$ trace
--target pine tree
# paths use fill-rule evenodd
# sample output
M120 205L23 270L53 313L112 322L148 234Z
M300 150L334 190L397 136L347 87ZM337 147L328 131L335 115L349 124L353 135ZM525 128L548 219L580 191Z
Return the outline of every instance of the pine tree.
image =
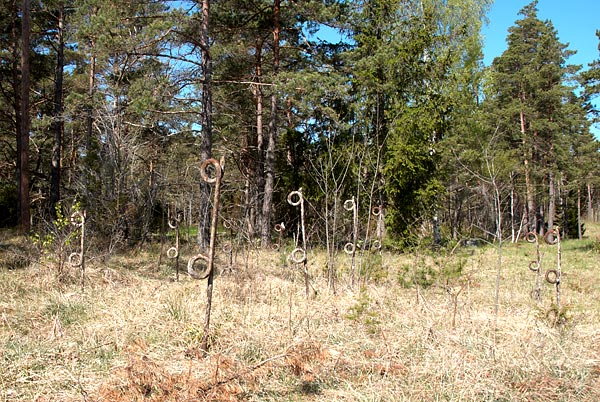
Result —
M546 218L551 224L554 218L554 196L559 174L556 164L556 153L565 120L565 106L574 88L567 85L567 80L576 71L576 67L566 65L566 59L574 52L567 50L567 46L559 42L557 33L550 21L542 21L537 18L537 1L533 1L519 12L524 17L518 21L509 30L507 50L492 62L492 91L488 97L488 106L493 118L492 126L495 126L511 146L519 149L525 188L525 200L527 212L527 231L542 231Z

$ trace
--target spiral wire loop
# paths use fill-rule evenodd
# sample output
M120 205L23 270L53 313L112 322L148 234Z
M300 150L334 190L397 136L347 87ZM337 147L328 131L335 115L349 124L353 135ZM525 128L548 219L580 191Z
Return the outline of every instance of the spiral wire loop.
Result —
M353 211L355 207L355 201L353 197L352 199L348 199L344 202L343 207L346 211Z
M215 158L210 158L202 162L200 169L200 172L202 177L205 182L210 183L216 183L218 177L220 179L222 175L222 168L221 164ZM214 175L211 177L206 169L211 165L215 168Z
M379 206L374 206L371 211L374 216L379 216L381 212L381 207Z
M526 241L529 243L535 243L537 240L537 234L533 232L528 232L525 236Z
M560 276L557 270L548 270L546 273L545 278L548 283L553 284L558 284L560 281Z
M199 253L189 258L187 266L187 271L190 276L195 279L205 279L208 277L209 273L208 267L209 257L203 253ZM204 268L203 271L199 272L194 269L194 265L198 260L202 260L207 264Z
M78 252L72 252L68 257L68 263L73 267L80 267L82 266L83 258L82 254Z
M297 206L301 204L303 200L303 196L301 192L299 191L293 191L288 194L287 199L288 203L293 206ZM297 196L297 200L294 200L294 196Z
M167 250L166 254L168 258L173 259L177 258L179 254L178 251L177 247L172 247Z
M274 226L274 230L279 233L283 232L285 229L285 225L282 221L281 223L277 224Z
M71 224L77 227L81 227L83 226L85 221L85 214L79 211L76 211L71 215L70 220Z
M560 290L561 274L561 239L559 228L551 228L543 236L544 242L550 246L557 245L557 269L551 269L542 274L540 247L540 243L538 241L538 235L534 232L529 232L524 236L527 242L536 244L536 249L537 259L529 263L529 269L537 273L536 287L531 293L538 301L541 301L541 284L543 280L550 284L556 285L556 306L560 307L560 298L561 294Z
M218 198L220 194L220 185L223 174L223 170L225 162L224 156L219 162L215 158L210 158L203 161L200 167L200 172L203 180L208 183L216 183L215 190L211 223L211 229L209 249L209 255L199 253L193 256L188 260L187 269L189 275L195 279L205 279L209 277L213 270L214 254L214 250L216 235L216 226L218 215ZM194 264L199 260L203 260L206 264L206 266L200 274L194 270ZM214 175L211 177L207 169L210 166L214 167ZM208 279L210 283L212 277Z
M298 264L306 261L306 253L304 249L299 247L293 250L290 255L290 258L293 262Z
M75 267L79 267L81 271L81 287L83 291L85 283L85 258L84 254L85 250L84 246L85 244L85 226L86 214L85 210L82 211L76 211L71 214L70 219L70 223L81 231L80 238L79 251L71 253L68 257L67 261L70 266Z
M180 221L181 220L176 217L175 217L168 220L168 224L169 228L173 229L177 229L179 225Z
M535 260L529 263L529 269L534 272L539 272L540 268L540 262Z
M306 254L307 245L306 236L305 222L304 199L301 186L297 191L293 191L288 194L287 200L290 205L295 206L300 206L300 227L302 238L302 248L298 247L292 251L290 258L294 263L298 264L302 263L304 273L306 298L308 298L310 294L310 282L308 268L307 266L308 262Z
M168 219L167 223L168 223L169 228L175 230L175 245L167 250L166 254L167 258L175 260L175 273L176 281L179 281L179 253L180 231L180 224L182 217L181 218L177 212L174 217Z
M372 243L371 248L374 250L380 250L381 248L381 242L378 240L374 240Z
M232 252L233 248L231 243L229 242L225 242L222 247L222 251L225 253L229 253Z
M345 244L344 248L344 252L349 255L352 255L355 251L355 247L353 243L349 242Z
M559 237L558 231L555 229L550 229L544 236L544 240L547 244L552 245L553 245L557 244Z

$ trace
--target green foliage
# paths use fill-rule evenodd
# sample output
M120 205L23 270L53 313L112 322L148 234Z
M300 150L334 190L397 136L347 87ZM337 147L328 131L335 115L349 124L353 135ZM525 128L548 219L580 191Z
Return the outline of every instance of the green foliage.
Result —
M369 296L367 291L363 288L360 292L359 297L356 303L348 309L345 318L349 320L361 323L366 326L369 333L376 334L380 325L380 312L374 309L374 301Z
M398 283L404 287L409 288L414 287L415 285L425 289L430 287L436 283L439 273L433 266L427 265L415 267L408 264L401 267L398 272Z
M18 206L17 189L14 184L0 183L0 211L2 211L0 214L0 228L12 227L17 224L17 204Z
M431 260L424 258L420 259L412 264L404 264L398 270L397 282L404 288L411 288L415 286L425 289L438 284L444 286L459 281L462 277L465 264L465 260L459 257L450 257L438 256Z
M33 243L39 248L42 253L62 253L64 248L70 246L73 240L79 235L79 231L73 226L71 217L73 214L81 212L81 206L79 202L75 202L70 209L70 214L65 214L61 203L57 203L55 207L56 218L51 221L49 225L38 232L33 233L30 238Z
M522 187L524 158L531 157L537 210L548 203L546 185L549 172L567 179L563 187L584 189L589 182L597 188L598 144L585 135L585 115L598 91L598 62L581 78L586 95L580 100L565 83L575 71L563 63L570 52L561 44L551 23L536 19L536 2L526 7L508 36L509 49L488 71L482 68L480 29L492 0L428 1L415 0L282 2L279 64L275 66L273 2L227 0L211 3L210 51L212 64L211 105L203 99L207 65L202 64L198 34L202 18L195 4L132 1L120 6L104 0L65 4L64 127L61 194L66 200L78 193L84 208L94 212L91 223L95 241L113 251L117 246L139 244L159 227L162 211L172 205L190 207L190 217L207 216L198 207L197 144L205 139L198 121L199 109L212 106L212 151L228 157L222 204L251 233L263 223L262 208L267 137L272 133L277 137L275 172L274 210L268 220L293 224L298 212L285 201L288 192L302 187L312 207L306 209L308 226L317 228L326 219L333 234L314 233L313 239L331 239L349 233L332 205L353 195L360 199L359 231L365 230L367 203L384 206L389 246L404 250L432 237L434 216L454 239L467 231L494 232L492 185L486 182L486 161L494 160L502 198L507 200L509 186ZM54 75L57 56L55 3L39 3L32 17L37 28L32 36L32 139L37 151L37 165L32 168L32 193L48 200L52 145ZM15 146L16 96L12 78L18 75L18 45L9 34L1 38L3 54L0 137L6 151L0 158L0 227L16 224L17 193L14 184ZM59 218L32 236L38 246L46 251L71 241ZM521 139L518 122L520 97L512 89L526 87L527 130L536 134ZM366 260L366 275L383 278L379 262ZM19 14L1 13L4 27L19 26ZM487 159L480 151L497 135L496 153ZM35 201L33 221L45 206ZM322 36L323 26L334 33L333 39ZM269 113L272 99L278 113Z
M388 275L388 272L382 261L382 256L380 253L372 252L365 252L360 262L360 268L361 270L360 275L369 279L376 282L380 282L386 279Z
M188 317L187 305L184 294L178 291L175 295L170 295L166 299L163 305L164 310L170 318L179 321L186 321Z
M577 239L579 231L578 225L581 224L581 235L583 236L586 230L584 222L578 219L577 208L574 206L567 205L567 206L563 212L563 217L561 227L563 239Z
M70 325L76 323L81 324L88 314L86 305L84 303L77 301L59 298L60 299L52 300L44 307L43 313L47 318L54 319L58 319L62 325Z

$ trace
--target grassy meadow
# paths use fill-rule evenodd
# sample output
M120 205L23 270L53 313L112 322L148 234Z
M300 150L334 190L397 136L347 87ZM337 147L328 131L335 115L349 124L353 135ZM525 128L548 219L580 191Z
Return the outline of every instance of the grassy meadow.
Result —
M401 255L386 251L357 255L357 274L352 281L349 257L341 251L336 262L340 274L334 290L328 285L325 252L312 249L307 253L311 287L307 298L302 270L288 261L289 248L278 251L234 249L233 264L219 251L214 288L208 355L200 353L206 304L206 282L182 274L176 282L172 261L160 255L160 245L154 243L134 252L100 257L90 253L86 265L86 284L82 291L78 270L67 266L59 278L51 253L31 261L26 257L34 251L21 245L19 238L8 232L0 234L0 401L600 401L600 226L589 224L585 239L560 242L562 275L559 306L556 302L556 286L543 282L539 301L531 297L538 275L527 267L536 257L535 245L524 241L517 244L503 243L500 274L498 278L498 249L494 245L459 247L436 254L427 251ZM543 272L558 266L558 245L540 244ZM183 269L191 250L183 250L180 264ZM498 305L495 287L499 278Z

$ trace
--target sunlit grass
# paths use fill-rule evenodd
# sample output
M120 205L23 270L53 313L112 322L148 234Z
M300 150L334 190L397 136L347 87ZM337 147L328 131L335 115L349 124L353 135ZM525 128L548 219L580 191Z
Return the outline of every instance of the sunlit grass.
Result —
M532 243L504 244L498 317L494 316L497 249L491 246L461 249L437 255L424 251L419 255L397 255L385 251L360 261L363 275L352 287L347 255L338 255L339 276L335 293L329 288L324 253L314 249L309 252L310 292L307 299L301 270L289 262L285 251L237 250L231 269L215 278L208 356L202 357L198 350L202 340L206 297L206 281L195 281L182 274L180 282L175 282L172 261L158 258L159 247L155 244L143 251L89 262L87 287L82 291L77 281L60 285L50 268L37 264L13 270L0 269L0 359L3 371L0 381L0 398L7 400L171 400L331 401L450 400L600 400L600 279L596 271L600 254L597 248L598 225L588 225L585 240L563 240L559 259L557 246L541 244L542 270L555 269L560 262L564 274L560 289L560 310L556 309L557 286L543 282L540 303L530 297L537 276L527 266L537 253ZM218 255L219 267L229 263L227 258ZM565 315L559 326L553 317L558 313Z

